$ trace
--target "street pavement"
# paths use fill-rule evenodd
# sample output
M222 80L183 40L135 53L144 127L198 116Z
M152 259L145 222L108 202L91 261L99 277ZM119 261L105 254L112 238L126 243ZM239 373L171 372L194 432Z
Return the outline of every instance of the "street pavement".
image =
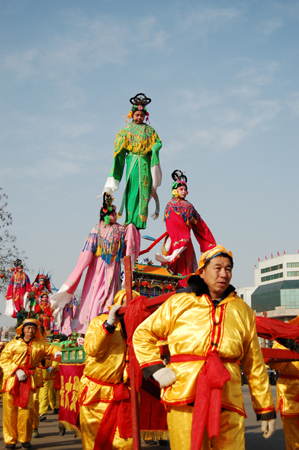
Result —
M281 421L279 416L276 422L276 432L270 439L264 439L260 430L260 422L257 422L255 414L252 408L248 386L244 385L242 388L245 408L248 417L245 421L246 433L245 431L246 450L285 450L285 444ZM60 436L58 432L58 416L49 411L47 415L47 420L40 423L39 432L41 437L31 440L33 450L41 449L52 450L82 450L82 446L81 439L74 438L74 432L66 431L65 436ZM1 421L0 432L0 450L4 449L5 445L3 441L2 424L2 399L0 402L0 417ZM142 444L142 449L151 447L156 450L168 449L169 447L156 445L152 446ZM271 388L274 398L276 398L276 387L271 385ZM17 443L16 449L22 449L21 444Z

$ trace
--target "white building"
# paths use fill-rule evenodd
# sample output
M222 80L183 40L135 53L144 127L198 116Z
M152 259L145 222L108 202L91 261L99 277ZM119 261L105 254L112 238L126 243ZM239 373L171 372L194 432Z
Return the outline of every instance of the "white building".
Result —
M255 269L254 276L255 286L252 288L246 288L238 289L238 295L243 294L244 301L250 305L257 315L261 315L282 320L286 322L299 315L299 254L285 254L264 261L260 261L258 268ZM248 295L251 297L251 302L249 303Z

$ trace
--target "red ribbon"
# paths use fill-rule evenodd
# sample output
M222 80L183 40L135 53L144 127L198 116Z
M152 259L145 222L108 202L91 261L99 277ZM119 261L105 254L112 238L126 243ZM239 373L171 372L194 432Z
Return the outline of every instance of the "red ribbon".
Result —
M190 355L175 355L171 357L171 363L180 362L205 360L206 362L198 378L192 423L191 438L191 450L201 450L202 447L203 435L206 426L209 438L218 437L220 428L220 419L222 395L222 388L225 383L231 379L231 375L223 363L226 362L237 362L232 358L220 358L217 352L210 352L208 356Z
M15 375L15 382L12 389L11 390L11 394L14 396L13 405L16 406L26 409L28 404L31 387L31 382L30 375L33 375L34 371L34 367L31 365L27 365L23 367L16 370L20 369L24 371L27 376L26 380L22 381L19 380L17 375Z
M132 438L131 410L130 393L127 387L122 383L115 386L113 398L106 409L95 441L94 450L112 450L112 444L117 426L118 428L120 437L124 439Z

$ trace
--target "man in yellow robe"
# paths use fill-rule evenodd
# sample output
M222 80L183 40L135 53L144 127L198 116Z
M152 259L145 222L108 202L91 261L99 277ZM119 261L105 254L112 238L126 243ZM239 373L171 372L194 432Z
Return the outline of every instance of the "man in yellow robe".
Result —
M15 448L18 439L21 443L23 448L31 448L33 404L33 394L41 384L40 375L36 369L43 358L53 355L56 357L61 354L59 347L54 347L41 340L41 334L39 328L40 323L34 319L26 319L20 327L16 330L18 335L11 342L7 344L1 355L0 364L3 370L3 384L2 388L3 396L3 432L6 448Z
M277 390L277 396L276 411L280 410L284 433L286 446L286 450L299 450L299 361L292 361L290 362L268 364L273 368L279 371L279 377L276 382ZM299 325L299 316L288 322L292 325ZM287 349L284 346L276 342L274 342L273 348L282 349Z
M137 328L132 339L136 355L146 378L152 376L160 385L162 389L162 401L167 407L168 412L167 419L172 450L187 450L191 447L206 450L212 448L216 450L245 450L244 434L244 409L241 386L241 375L238 361L242 364L248 380L254 409L257 415L257 419L262 421L262 429L265 437L269 437L275 430L275 411L266 370L256 331L254 314L251 308L238 297L230 283L232 275L233 259L232 254L219 245L201 256L198 269L195 275L196 286L192 293L181 293L172 296ZM171 358L170 364L164 368L157 344L159 339L167 339Z
M55 375L59 370L59 363L56 361L51 361L47 358L45 361L45 368L42 369L43 386L41 388L39 392L39 421L43 421L46 420L46 416L48 409L49 403L51 408L54 412L54 414L58 414L59 404L59 391L53 388Z
M90 323L85 336L84 348L86 355L85 368L80 383L78 395L80 406L80 424L83 450L93 450L97 442L96 448L104 450L112 449L132 450L130 402L130 395L127 368L127 355L128 351L123 331L117 313L125 298L126 290L120 290L114 298L114 304L108 314L102 314L94 318ZM132 294L139 296L138 292Z

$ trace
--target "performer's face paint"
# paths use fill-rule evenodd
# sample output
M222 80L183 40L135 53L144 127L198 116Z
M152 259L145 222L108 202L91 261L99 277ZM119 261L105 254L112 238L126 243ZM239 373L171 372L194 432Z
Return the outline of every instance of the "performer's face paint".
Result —
M145 116L145 113L142 111L136 111L135 113L134 111L133 117L133 121L138 124L142 124L144 120Z
M186 199L184 198L186 197L188 193L186 188L185 186L181 186L177 188L178 193L180 198L182 199Z
M23 268L22 267L18 267L17 270L20 274L21 273L23 272Z
M209 263L204 266L200 275L203 280L207 284L210 294L212 300L216 300L220 299L222 295L229 285L232 277L232 267L231 263L229 259L223 256L217 256L210 260Z

